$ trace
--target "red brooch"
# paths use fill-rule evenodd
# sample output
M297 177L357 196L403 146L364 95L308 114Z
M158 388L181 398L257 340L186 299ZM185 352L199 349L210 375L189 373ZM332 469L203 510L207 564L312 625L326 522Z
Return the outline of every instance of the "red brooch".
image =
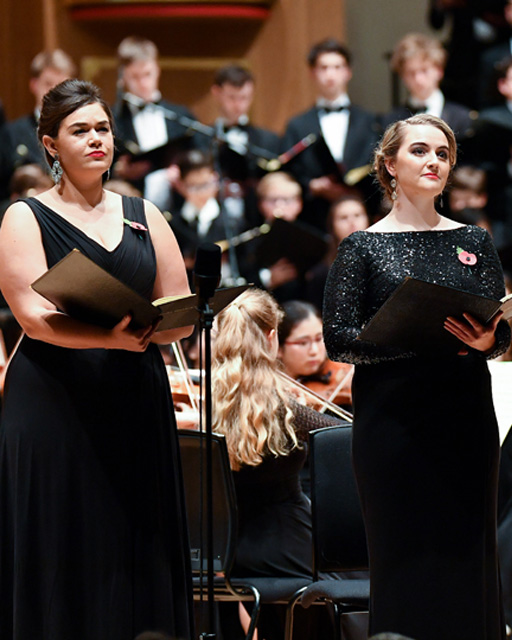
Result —
M457 251L458 257L461 262L469 267L474 266L477 262L477 258L475 254L467 252L460 247L457 247ZM469 269L469 270L471 274L471 269Z

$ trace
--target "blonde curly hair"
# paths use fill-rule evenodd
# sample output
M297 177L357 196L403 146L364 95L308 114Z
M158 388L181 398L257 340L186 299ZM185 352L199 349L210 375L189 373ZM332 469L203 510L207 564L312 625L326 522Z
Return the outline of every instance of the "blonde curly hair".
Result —
M212 395L214 399L212 410L212 430L225 435L231 466L235 471L244 466L258 466L267 455L279 456L286 455L294 448L300 446L293 426L293 414L290 407L290 397L286 389L286 383L278 374L278 365L269 340L269 332L276 331L283 314L276 301L266 291L249 288L217 316L217 332L212 349Z

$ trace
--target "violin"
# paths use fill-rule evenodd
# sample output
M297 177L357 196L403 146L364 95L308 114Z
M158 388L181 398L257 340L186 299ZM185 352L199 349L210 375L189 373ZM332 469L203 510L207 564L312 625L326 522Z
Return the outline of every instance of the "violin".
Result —
M347 363L336 362L326 359L319 371L310 376L305 377L298 379L302 384L319 396L328 400L334 404L340 406L351 406L352 402L351 383L354 369L353 366Z

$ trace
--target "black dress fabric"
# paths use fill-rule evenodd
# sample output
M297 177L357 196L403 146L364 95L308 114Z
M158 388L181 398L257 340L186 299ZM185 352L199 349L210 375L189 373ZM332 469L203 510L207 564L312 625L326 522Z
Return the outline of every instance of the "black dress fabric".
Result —
M157 346L153 344L143 353L101 349L68 349L24 337L7 373L0 433L0 633L4 640L129 640L145 630L161 630L180 640L192 639L189 551L180 474L180 463L172 401L165 369ZM150 297L156 272L156 260L149 232L123 225L122 241L110 252L36 199L26 200L38 221L49 268L75 247L144 296ZM123 198L124 217L147 227L142 199Z
M301 490L300 472L306 460L308 431L340 423L339 419L324 415L294 403L294 426L302 446L294 449L287 455L277 456L267 455L259 466L245 466L233 474L237 496L239 531L233 575L258 577L271 576L283 576L312 578L312 550L311 505L309 499Z
M363 326L407 275L500 299L504 294L503 274L490 236L478 227L468 226L444 231L384 233L357 232L344 240L329 274L324 301L324 331L329 358L357 364L353 384L353 461L366 524L370 558L371 593L370 634L393 631L418 640L496 640L504 637L496 548L496 502L499 440L491 393L490 378L484 355L471 349L467 356L445 356L402 353L356 339ZM495 357L506 349L511 332L506 322L500 322L496 334L496 348L488 357ZM478 260L471 268L459 261L458 248L474 254Z

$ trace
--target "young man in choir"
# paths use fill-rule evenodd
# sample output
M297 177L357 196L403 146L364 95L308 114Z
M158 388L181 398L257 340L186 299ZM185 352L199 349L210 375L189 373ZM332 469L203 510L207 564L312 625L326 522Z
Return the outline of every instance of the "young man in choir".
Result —
M6 123L0 130L0 199L9 198L9 182L16 168L26 164L39 164L46 172L48 168L42 149L37 139L37 129L43 96L49 90L61 82L76 75L76 68L71 58L63 51L58 49L38 53L33 59L30 66L30 73L29 88L35 100L34 109L31 113Z
M305 215L310 223L324 230L330 204L342 195L347 189L346 180L354 175L351 169L361 169L361 174L355 181L367 197L374 189L370 180L365 179L364 167L369 165L372 152L377 141L379 132L374 114L352 104L348 95L348 85L352 77L351 54L345 46L336 40L328 39L314 45L308 54L308 63L317 94L316 104L306 111L292 118L288 123L281 144L281 151L287 151L309 134L316 135L316 141L292 159L283 169L290 172L302 185L305 199Z
M218 149L218 168L228 197L234 193L238 193L244 208L243 214L250 226L258 223L256 207L255 187L258 180L265 174L264 161L277 156L279 151L279 136L272 131L253 125L250 120L250 112L255 92L255 80L253 75L248 69L236 64L229 64L219 69L214 76L211 92L218 110L218 117L215 122L215 129L219 139L213 149Z
M382 117L383 128L398 120L404 119L417 113L426 113L442 118L452 129L456 135L459 143L471 134L476 113L465 106L451 101L446 100L440 88L440 84L443 78L447 55L446 51L440 42L436 39L420 33L410 33L401 39L394 48L390 63L392 69L400 78L408 93L407 102L397 107Z
M213 160L209 152L197 149L193 149L183 153L177 160L180 176L174 185L184 201L181 207L173 210L170 222L177 239L190 275L193 267L197 246L204 241L217 242L239 234L244 230L243 219L232 215L229 209L222 205L218 198L219 194L219 176L214 167ZM230 279L228 254L226 253L222 266L222 276L225 283Z
M160 191L170 188L166 166L159 166L167 154L163 153L159 157L154 156L154 162L149 159L136 159L143 154L163 148L174 140L181 150L195 146L196 139L192 136L184 137L187 131L187 121L194 121L194 117L190 110L183 106L163 100L159 88L161 69L158 62L158 49L152 41L136 36L129 36L122 40L117 49L119 68L119 80L120 96L113 108L116 131L116 143L121 152L114 165L114 176L129 181L135 186L149 199L156 200L152 195L157 192L159 198L163 198ZM172 148L171 147L167 164L171 163Z

